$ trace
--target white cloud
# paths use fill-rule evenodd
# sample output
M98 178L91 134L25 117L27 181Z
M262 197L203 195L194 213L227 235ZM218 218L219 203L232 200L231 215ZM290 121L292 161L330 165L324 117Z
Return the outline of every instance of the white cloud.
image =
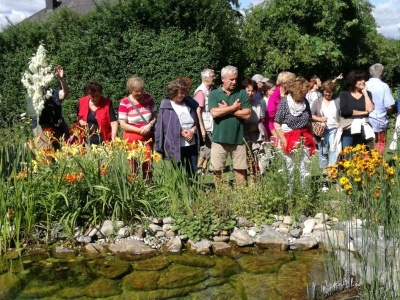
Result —
M8 25L7 18L13 23L17 23L39 11L45 7L45 0L17 0L19 1L11 0L1 0L0 7L0 29L7 25Z
M373 15L378 25L378 32L382 34L387 37L394 38L400 38L400 22L399 18L400 14L400 0L391 0L375 4L375 8L373 11Z

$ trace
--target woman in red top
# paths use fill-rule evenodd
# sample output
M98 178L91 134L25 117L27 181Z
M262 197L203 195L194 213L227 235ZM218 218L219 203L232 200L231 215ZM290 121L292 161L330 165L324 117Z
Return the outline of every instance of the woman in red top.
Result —
M130 94L128 97L121 99L119 107L119 119L121 127L124 130L122 138L130 143L133 143L136 148L139 141L143 142L145 149L142 165L143 174L143 178L147 180L151 180L151 153L153 146L153 142L152 129L156 121L156 106L150 94L144 93L145 85L142 79L135 76L128 79L127 84L127 89ZM137 160L131 160L131 167L133 172L137 172Z
M96 81L90 81L86 83L84 90L86 96L79 99L78 110L79 125L83 127L88 127L88 136L86 140L86 144L100 144L105 141L109 141L114 140L117 135L118 129L118 124L112 104L111 100L106 98L101 95L102 91L102 86Z

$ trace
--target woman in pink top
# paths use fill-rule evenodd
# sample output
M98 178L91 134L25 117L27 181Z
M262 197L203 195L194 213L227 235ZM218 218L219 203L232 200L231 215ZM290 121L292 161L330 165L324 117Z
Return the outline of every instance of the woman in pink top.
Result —
M119 120L121 128L124 130L122 138L130 143L137 144L140 140L144 144L146 149L144 155L145 162L142 162L143 178L149 181L151 178L151 153L153 146L153 140L152 129L156 121L156 106L150 94L144 92L145 85L142 79L138 77L130 77L127 82L127 90L129 91L130 95L120 101L119 110ZM136 173L137 171L138 163L134 160L130 161L132 172Z
M275 130L274 123L275 116L280 102L286 93L285 83L286 83L290 80L294 80L296 75L290 72L284 71L278 74L277 80L277 84L274 93L270 97L268 102L267 109L264 121L265 127L270 135L271 142L278 143L279 138Z

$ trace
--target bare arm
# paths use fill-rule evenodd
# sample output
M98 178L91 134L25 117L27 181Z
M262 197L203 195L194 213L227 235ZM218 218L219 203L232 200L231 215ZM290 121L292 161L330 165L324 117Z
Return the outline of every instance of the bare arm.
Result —
M280 140L283 147L284 148L286 148L286 145L287 143L282 130L280 124L276 122L274 122L275 131L278 138Z
M199 106L196 110L199 121L201 134L203 138L204 139L206 135L206 131L204 125L202 115L202 108Z
M233 113L234 116L242 119L246 120L250 119L251 115L251 109L247 108L249 109L244 109L238 110Z
M368 113L372 112L374 109L374 105L367 92L367 90L365 87L362 91L363 94L365 98L365 102L366 110Z
M64 72L62 66L57 66L55 70L55 75L58 79L60 83L61 86L61 90L59 92L59 99L62 100L66 99L69 94L69 88L64 76Z
M327 120L327 118L323 116L321 117L316 116L318 115L312 115L312 121L317 122L326 122Z
M118 133L118 121L114 121L112 122L111 123L111 127L112 131L111 136L112 140L114 140Z
M238 98L231 106L227 106L229 105L223 100L222 103L217 104L220 106L217 108L212 108L210 111L211 114L213 118L217 118L222 117L229 114L234 114L236 111L241 110L241 106L240 101Z

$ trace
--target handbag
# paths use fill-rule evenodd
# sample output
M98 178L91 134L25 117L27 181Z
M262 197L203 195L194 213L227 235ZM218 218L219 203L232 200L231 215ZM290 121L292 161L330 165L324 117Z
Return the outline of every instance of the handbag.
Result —
M312 122L312 127L314 135L318 137L323 137L326 126L326 122Z
M138 114L146 124L149 124L149 122L147 122L147 121L138 109L134 104L132 100L131 101L130 96L128 96L128 100L129 100L132 106ZM149 134L150 135L154 135L155 130L155 126L152 126L150 131Z

